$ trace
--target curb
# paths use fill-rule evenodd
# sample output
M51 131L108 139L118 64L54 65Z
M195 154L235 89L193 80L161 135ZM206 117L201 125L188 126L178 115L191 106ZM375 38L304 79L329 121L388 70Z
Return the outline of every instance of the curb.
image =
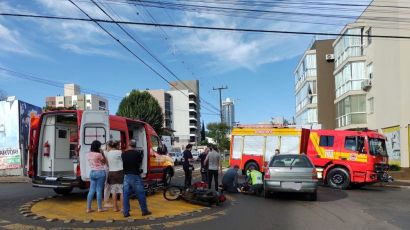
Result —
M136 221L136 219L131 218L123 220L118 220L110 219L104 220L82 219L69 219L69 220L53 218L48 218L44 216L39 216L31 211L32 208L35 204L44 200L51 199L61 196L59 195L53 195L55 196L50 196L33 200L24 204L20 206L19 210L19 214L30 219L35 220L49 222L56 222L61 221L65 225L79 223L88 224L96 222L99 223L104 223L108 224L117 223L131 223ZM160 217L151 216L141 220L155 221L154 220L166 221L166 222L172 219L183 218L183 219L177 221L185 221L189 220L188 217L194 217L199 215L204 213L203 212L211 210L211 207L201 207L200 209L189 212L184 212L180 214ZM214 215L212 213L206 215ZM229 206L233 205L231 203ZM162 223L157 223L160 224Z

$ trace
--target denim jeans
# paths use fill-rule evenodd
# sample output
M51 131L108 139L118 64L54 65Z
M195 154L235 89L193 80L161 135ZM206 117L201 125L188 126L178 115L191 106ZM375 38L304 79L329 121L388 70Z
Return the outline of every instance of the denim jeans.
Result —
M140 175L129 174L125 174L124 176L123 193L123 212L124 216L128 216L130 211L130 205L129 198L132 193L135 193L138 199L141 210L143 214L148 212L147 204L146 202L146 198L143 181Z
M97 201L98 209L102 209L103 208L102 203L102 196L105 182L106 178L106 174L105 170L92 170L90 174L90 186L87 198L87 209L91 209L92 200L93 200L95 192L96 194L97 192Z

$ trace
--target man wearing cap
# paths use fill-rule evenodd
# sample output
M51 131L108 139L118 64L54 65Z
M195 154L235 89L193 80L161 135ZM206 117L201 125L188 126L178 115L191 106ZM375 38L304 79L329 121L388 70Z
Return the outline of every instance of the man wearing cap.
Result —
M143 150L136 150L137 144L136 140L132 139L129 142L127 150L121 154L123 165L124 180L123 189L123 213L124 217L130 217L130 205L129 198L130 194L135 193L137 196L142 213L142 216L153 214L148 210L146 199L143 181L140 175L143 171L142 168L143 156L144 158Z

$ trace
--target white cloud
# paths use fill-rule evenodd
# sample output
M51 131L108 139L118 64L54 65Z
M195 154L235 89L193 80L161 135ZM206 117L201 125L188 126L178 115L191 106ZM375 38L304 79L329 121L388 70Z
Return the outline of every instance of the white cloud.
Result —
M32 54L30 50L28 49L23 41L22 37L18 31L16 30L10 29L8 28L4 25L0 23L0 50L7 52L10 52L19 54L30 55Z
M97 49L99 48L87 47L82 47L77 45L71 44L63 44L61 47L62 49L70 51L77 54L84 55L94 55L110 57L120 58L119 54L115 52L107 50Z

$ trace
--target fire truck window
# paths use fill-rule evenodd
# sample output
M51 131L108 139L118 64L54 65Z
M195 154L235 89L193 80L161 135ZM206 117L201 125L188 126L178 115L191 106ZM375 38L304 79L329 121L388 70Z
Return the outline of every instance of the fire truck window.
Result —
M365 153L365 141L364 137L359 136L358 138L357 136L357 149L359 152L360 153Z
M322 135L324 136L320 136L320 141L319 145L321 146L328 147L332 147L334 143L334 136L330 136Z
M243 146L243 136L234 136L233 139L233 153L232 158L235 159L240 159L242 154Z
M345 146L344 144L345 149L348 149L353 151L357 151L356 136L349 136L345 138Z
M258 155L262 155L264 154L263 151L265 143L265 137L263 136L245 136L244 141L244 148L243 152L246 154Z

